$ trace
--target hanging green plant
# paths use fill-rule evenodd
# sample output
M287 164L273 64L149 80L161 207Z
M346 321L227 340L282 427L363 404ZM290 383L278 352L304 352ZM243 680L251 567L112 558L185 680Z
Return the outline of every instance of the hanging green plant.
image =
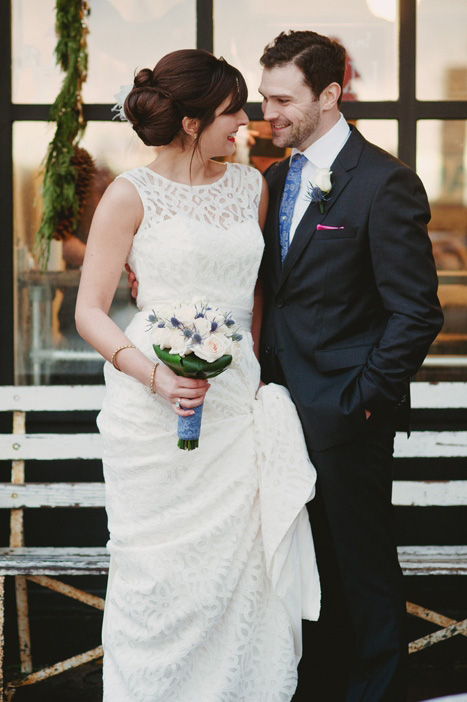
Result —
M78 149L78 144L83 135L86 125L83 113L82 96L82 86L86 79L88 66L87 39L88 30L85 19L89 14L89 4L83 0L56 0L56 17L55 30L58 38L55 53L57 63L65 73L60 92L50 110L49 121L56 121L56 131L47 151L42 192L43 196L43 209L41 223L36 234L35 247L40 267L45 270L49 258L51 239L64 237L66 233L71 233L77 228L80 212L84 206L83 193L87 192L87 184L78 186L80 162L86 161L86 171L81 176L81 181L92 174L93 164L91 157L82 149ZM84 154L90 157L83 159Z

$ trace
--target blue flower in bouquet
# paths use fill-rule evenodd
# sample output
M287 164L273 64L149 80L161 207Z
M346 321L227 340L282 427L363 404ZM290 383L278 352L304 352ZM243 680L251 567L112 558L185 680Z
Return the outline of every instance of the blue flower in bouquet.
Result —
M232 362L237 362L240 356L242 335L230 313L226 314L206 303L179 304L166 313L152 311L147 320L151 331L151 338L157 357L177 374L185 377L210 378L222 373ZM202 405L194 410L195 414L188 417L179 417L178 423L179 448L190 450L198 447L202 409Z

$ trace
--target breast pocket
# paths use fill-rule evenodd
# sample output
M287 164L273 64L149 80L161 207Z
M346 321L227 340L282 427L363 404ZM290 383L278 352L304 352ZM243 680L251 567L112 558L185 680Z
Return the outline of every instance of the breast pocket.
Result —
M346 228L341 229L322 229L316 230L314 237L315 240L324 241L340 239L347 239L356 238L358 231L357 227Z

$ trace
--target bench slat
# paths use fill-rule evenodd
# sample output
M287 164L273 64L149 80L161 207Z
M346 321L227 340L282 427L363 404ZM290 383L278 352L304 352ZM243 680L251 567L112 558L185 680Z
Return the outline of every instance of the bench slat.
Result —
M0 411L74 411L97 410L101 408L105 392L105 385L71 386L1 386L0 391Z
M450 507L453 506L467 506L467 481L459 480L454 480L450 481L393 481L392 503L397 506L417 506L421 507L434 506Z
M42 547L34 548L0 548L0 575L74 575L107 574L109 563L109 554L105 547L64 548Z
M398 432L395 439L394 454L396 458L439 457L467 457L467 431L445 431L441 432L429 431L415 431L411 433L409 440L405 433Z
M23 435L7 434L0 435L0 460L62 460L85 459L102 459L102 441L99 433L82 433L80 434L27 434ZM397 433L395 443L395 457L400 458L433 457L467 457L467 431L448 432L416 431L411 434L409 441L405 433Z
M410 387L411 391L411 404L414 409L452 409L467 408L467 383L463 382L442 382L438 383L420 382L413 382Z
M81 433L79 434L6 434L0 435L0 460L49 460L102 459L102 439L98 433Z
M0 508L18 508L63 507L105 507L105 489L103 483L95 483L32 483L22 484L0 483ZM453 506L467 506L467 481L394 481L392 502L396 506L417 506L421 507L434 506L448 507Z
M100 385L71 386L1 386L0 391L0 411L11 411L15 410L30 411L66 411L97 410L101 408L106 386ZM453 408L467 408L467 384L463 382L442 382L438 383L420 382L412 382L411 387L411 394L412 406L417 409L424 408L444 409Z
M462 545L448 546L418 546L402 546L398 547L398 551L399 561L405 575L467 575L467 546Z
M0 508L11 508L70 507L103 507L105 503L105 492L104 483L32 483L22 484L0 483Z
M106 549L101 547L89 548L41 548L20 548L16 549L0 548L0 575L51 575L68 574L72 575L95 574L106 574L109 566L109 555ZM398 548L398 557L405 575L467 575L467 546L420 546L402 546Z

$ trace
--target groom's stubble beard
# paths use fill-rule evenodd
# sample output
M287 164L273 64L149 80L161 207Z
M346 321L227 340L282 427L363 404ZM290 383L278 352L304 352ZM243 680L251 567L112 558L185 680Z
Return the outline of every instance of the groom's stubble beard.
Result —
M310 138L319 128L321 121L320 108L318 99L311 99L310 106L303 119L298 124L293 124L288 134L280 135L272 135L272 141L275 146L281 148L296 148L301 151L305 150L312 142Z

